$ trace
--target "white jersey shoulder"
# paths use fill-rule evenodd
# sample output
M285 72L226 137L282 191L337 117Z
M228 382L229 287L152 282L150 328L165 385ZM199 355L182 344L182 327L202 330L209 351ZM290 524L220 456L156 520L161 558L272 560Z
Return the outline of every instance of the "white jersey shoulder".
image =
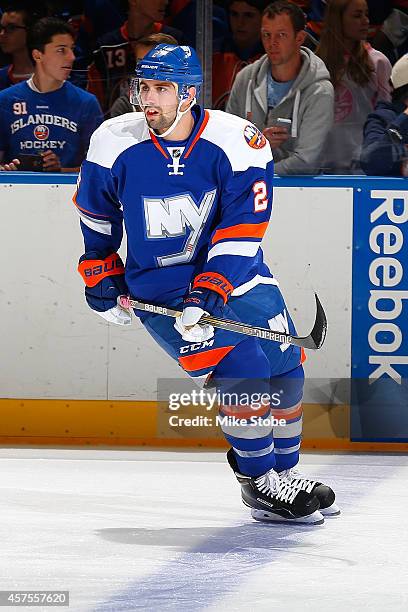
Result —
M268 142L259 130L250 122L232 114L217 110L209 110L209 120L201 136L219 147L224 151L230 162L233 171L244 171L250 167L258 167L265 168L268 163L272 160L272 153Z
M109 119L102 123L92 135L86 160L98 164L107 168L111 168L118 156L126 149L150 138L148 128L143 113L136 112L132 112Z

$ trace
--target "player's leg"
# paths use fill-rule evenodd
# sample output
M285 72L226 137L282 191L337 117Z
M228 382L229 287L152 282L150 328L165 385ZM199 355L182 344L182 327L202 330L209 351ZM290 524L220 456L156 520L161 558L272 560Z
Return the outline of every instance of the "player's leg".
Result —
M299 365L293 370L287 373L272 377L270 380L270 393L274 400L272 412L276 420L284 421L285 425L275 425L274 428L276 460L277 470L280 472L291 468L298 464L301 441L303 413L302 408L302 402L304 382L304 374L302 365Z
M253 391L259 380L264 392L269 391L270 364L257 340L221 330L217 330L213 339L207 342L191 344L183 340L180 335L174 328L171 319L158 315L149 315L144 320L145 327L162 348L195 380L217 373L214 379L220 392L236 392L235 384L239 386L238 392L242 392L244 387ZM276 520L288 520L292 522L320 522L324 519L317 511L319 504L315 496L295 489L287 483L280 486L279 477L273 469L274 461L272 426L270 422L267 426L258 425L240 426L232 431L225 422L225 434L240 454L231 449L227 455L229 462L241 484L241 488L244 500L248 505L263 508L273 509ZM257 412L261 420L266 420L271 414L269 405L263 410ZM228 409L233 406L223 406L220 415L228 416Z
M155 340L182 369L202 387L219 362L239 343L245 340L245 336L224 330L217 330L213 338L202 342L190 342L183 339L180 334L174 327L174 319L157 314L144 314L141 319L146 329ZM169 302L168 306L181 309L180 301ZM233 311L228 311L226 316L231 319L235 317Z
M271 396L273 400L272 414L277 421L284 421L283 425L275 425L273 431L275 443L276 470L282 479L287 481L301 489L314 494L320 500L320 512L325 516L337 516L340 512L335 502L335 494L330 487L320 482L303 476L297 468L301 443L302 425L302 403L304 380L303 366L299 366L293 370L271 378Z
M301 363L305 358L301 350L296 346L264 341L259 341L270 364L271 376L271 385L270 394L272 402L272 415L277 419L287 419L287 425L273 428L276 464L275 469L288 481L305 490L314 491L318 496L322 511L326 516L340 513L334 501L334 494L330 487L316 481L294 478L297 473L294 468L298 463L302 429L302 403L304 380L304 373ZM242 319L257 325L295 334L296 330L278 287L267 285L259 285L235 301L231 299L231 306Z
M287 481L281 481L275 469L276 461L272 428L269 386L270 364L256 339L249 338L239 344L222 359L214 370L211 380L216 387L221 401L220 412L220 425L225 437L232 447L227 454L228 461L241 485L242 498L245 504L251 508L254 518L267 512L269 520L281 522L322 523L324 518L318 511L319 503L315 496L298 488L294 489Z
M252 476L258 476L275 467L274 443L270 418L269 386L270 370L269 362L256 339L248 338L239 344L219 362L212 375L210 383L217 388L218 393L221 403L219 407L220 425L224 435L232 448L236 463L240 472Z

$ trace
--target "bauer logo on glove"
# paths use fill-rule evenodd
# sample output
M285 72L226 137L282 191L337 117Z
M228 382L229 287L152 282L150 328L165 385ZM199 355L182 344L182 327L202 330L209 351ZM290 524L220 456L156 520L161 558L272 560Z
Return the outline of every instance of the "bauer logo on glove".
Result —
M117 304L117 300L120 295L128 293L124 275L124 266L122 261L117 253L113 253L103 259L98 252L88 252L80 258L78 269L86 284L85 291L85 297L90 308L107 321L119 325L127 325L131 324L131 318L130 311L123 308Z
M88 259L88 255L97 255L93 252L83 255L80 259L78 270L83 278L85 283L88 287L92 287L99 283L104 278L113 275L124 275L124 266L122 261L118 254L114 253L103 259Z

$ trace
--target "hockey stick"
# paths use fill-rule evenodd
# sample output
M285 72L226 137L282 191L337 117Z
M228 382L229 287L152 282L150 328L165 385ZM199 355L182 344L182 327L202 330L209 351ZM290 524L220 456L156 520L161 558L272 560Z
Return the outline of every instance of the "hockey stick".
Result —
M218 318L208 315L201 316L200 322L212 325L213 327L221 329L276 342L281 344L285 343L294 345L308 349L316 350L322 347L325 339L327 328L327 321L325 313L317 294L315 294L316 306L316 315L314 325L311 332L308 336L302 337L294 336L285 332L278 332L265 328L248 325L236 321ZM132 308L156 314L159 314L175 318L182 315L182 311L177 310L163 306L156 305L137 300L134 300L127 296L122 295L118 297L118 302L122 308L128 309Z

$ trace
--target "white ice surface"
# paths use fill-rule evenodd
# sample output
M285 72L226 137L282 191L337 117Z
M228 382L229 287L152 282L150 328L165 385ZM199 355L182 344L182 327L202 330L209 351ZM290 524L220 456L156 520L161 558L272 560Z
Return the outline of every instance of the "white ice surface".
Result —
M403 455L304 454L302 461L303 471L334 485L342 512L341 517L329 519L321 527L279 526L254 522L240 501L239 488L222 453L21 449L2 448L0 454L0 590L70 590L70 612L140 610L156 612L168 611L253 612L329 612L408 611L408 457ZM21 611L56 609L21 607Z

